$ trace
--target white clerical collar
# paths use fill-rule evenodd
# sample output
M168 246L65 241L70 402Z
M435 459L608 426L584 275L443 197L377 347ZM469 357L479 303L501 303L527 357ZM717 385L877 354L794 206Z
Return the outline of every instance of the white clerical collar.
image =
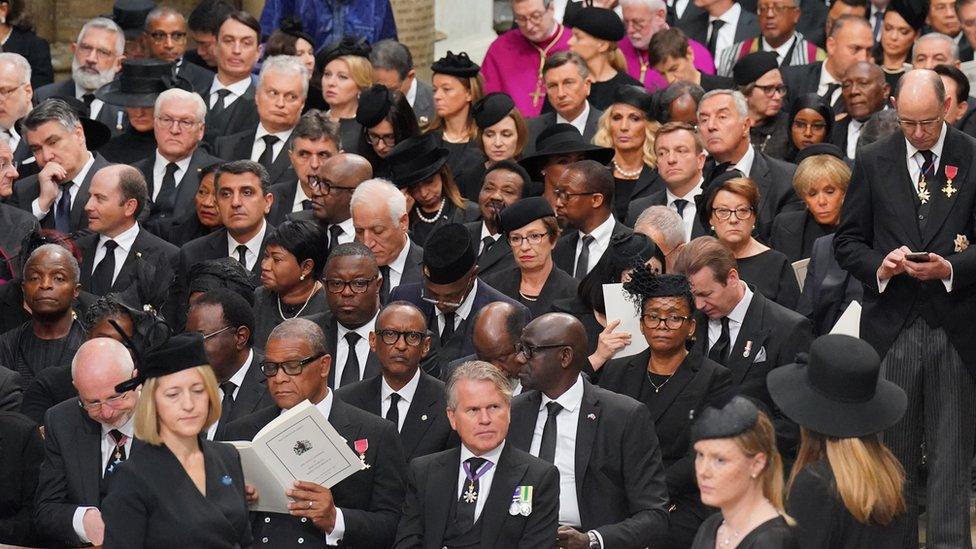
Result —
M421 371L419 365L414 375L409 382L400 389L395 392L388 384L385 377L381 376L381 402L389 399L392 393L396 392L402 400L408 403L412 402L419 383Z
M582 375L578 375L576 382L565 392L555 399L553 399L542 393L540 410L544 410L549 402L554 400L560 404L568 413L572 413L580 406L582 401L584 388Z

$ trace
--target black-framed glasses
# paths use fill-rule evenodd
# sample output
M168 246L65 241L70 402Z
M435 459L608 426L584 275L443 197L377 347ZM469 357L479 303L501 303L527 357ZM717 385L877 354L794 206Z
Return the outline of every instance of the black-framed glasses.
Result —
M276 376L279 370L283 370L287 375L291 376L300 375L305 366L322 357L326 353L321 353L301 360L297 360L281 362L271 362L265 361L260 364L261 370L264 375L269 378Z
M566 201L570 198L578 196L601 194L597 192L571 192L565 191L561 189L554 189L553 192L554 197L558 200Z
M540 244L544 238L548 236L548 233L533 233L522 236L510 234L508 237L509 244L514 248L520 247L524 241L528 241L530 245L534 246Z
M777 94L781 96L785 96L788 91L788 87L784 85L780 84L766 85L759 85L757 84L753 87L763 92L767 97L772 97Z
M130 392L127 391L125 392L108 398L103 401L99 401L88 403L84 403L79 399L78 403L80 408L92 413L99 411L103 405L108 406L114 409L121 405Z
M662 323L663 323L667 330L677 330L691 317L675 315L660 316L654 313L641 315L642 322L645 328L650 329L656 329L660 327Z
M371 132L367 130L365 137L367 143L374 146L382 142L388 147L394 147L396 144L396 139L395 135L378 135Z
M236 328L233 326L227 326L215 331L208 334L201 334L204 340L207 340L231 329Z
M729 220L733 214L739 220L748 220L753 214L753 210L750 206L749 208L739 208L735 209L721 208L716 208L711 211L720 220Z
M314 190L320 192L324 195L329 195L334 190L341 190L350 192L353 192L357 187L339 186L329 182L329 181L318 177L314 175L311 175L308 182L310 187Z
M325 282L326 287L329 292L335 294L339 294L344 292L346 287L349 287L353 293L360 294L366 292L370 284L377 279L377 275L367 279L355 279L351 280L333 279L326 279Z
M570 346L569 344L563 343L559 344L537 345L530 345L523 342L520 342L515 345L516 352L524 356L526 360L531 360L538 351L543 350L561 348Z
M399 331L391 329L383 329L376 332L384 344L391 346L395 345L402 336L407 345L412 346L419 346L427 335L425 332L413 331Z

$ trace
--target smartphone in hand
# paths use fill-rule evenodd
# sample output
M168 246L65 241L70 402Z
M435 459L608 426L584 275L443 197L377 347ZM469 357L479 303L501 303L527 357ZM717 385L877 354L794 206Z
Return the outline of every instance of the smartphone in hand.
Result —
M905 259L912 262L923 263L930 261L930 257L928 252L914 252L905 255Z

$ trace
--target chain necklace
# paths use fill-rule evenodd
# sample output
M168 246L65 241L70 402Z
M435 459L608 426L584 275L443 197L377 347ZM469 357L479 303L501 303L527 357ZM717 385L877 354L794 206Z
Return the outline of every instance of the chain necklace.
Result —
M720 541L720 545L724 548L729 547L734 547L732 542L740 537L740 534L734 530L724 520L720 526L720 530L722 528L726 529L729 535L727 535Z
M654 393L659 393L660 389L664 387L673 377L677 370L668 376L666 380L659 385L655 384L653 380L649 371L646 371L646 375L649 383L651 384L654 389Z
M419 220L425 223L431 224L436 222L440 218L444 208L446 204L446 198L442 198L440 205L436 213L430 218L425 217L422 210L419 206L415 206L415 210L417 214Z
M611 162L615 171L620 174L625 178L629 179L633 179L638 178L643 170L643 164L635 170L631 171L627 171L622 168L616 161L617 160L612 160Z
M313 287L301 308L298 311L293 317L286 317L282 309L282 304L280 294L277 297L278 312L282 320L287 320L299 317L309 303L311 298L316 292L320 283L317 280L313 285Z

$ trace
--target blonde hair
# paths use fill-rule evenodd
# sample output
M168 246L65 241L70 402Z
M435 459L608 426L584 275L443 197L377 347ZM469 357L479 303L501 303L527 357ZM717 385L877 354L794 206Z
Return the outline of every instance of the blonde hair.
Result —
M903 468L887 447L883 445L876 434L855 438L832 438L801 427L802 437L797 459L792 471L788 484L790 490L798 473L812 463L826 459L834 475L836 490L845 507L859 523L868 524L889 525L896 516L906 512L906 505L903 494L905 475Z
M134 412L134 433L137 438L149 444L159 445L163 442L160 436L160 422L155 400L155 393L158 387L158 378L154 377L145 381ZM214 372L210 366L205 365L194 367L200 373L209 401L207 418L203 427L204 432L219 419L221 414L221 400L217 391L218 386Z
M831 155L814 155L803 160L797 167L793 180L794 190L801 199L806 195L812 185L825 180L834 185L846 194L851 177L851 169L843 160Z
M759 411L755 426L732 439L747 456L752 458L761 453L766 456L766 464L757 481L761 483L763 494L780 514L784 514L783 496L784 492L784 479L782 459L776 447L775 432L773 425L765 413Z
M623 53L619 48L617 42L610 42L610 47L606 53L610 66L619 72L627 73L627 66L626 59Z
M373 78L372 65L368 59L364 57L353 55L346 55L335 58L343 61L347 64L351 77L361 91L373 86Z
M642 159L644 164L652 168L656 168L656 155L654 151L655 136L661 123L648 117L645 112L645 137L642 149ZM592 140L593 144L604 147L612 148L614 147L612 138L610 134L610 118L613 108L612 104L600 117L598 123L598 129Z
M478 128L471 114L471 106L484 96L484 79L480 73L472 77L465 78L441 73L434 73L455 78L471 95L471 100L468 104L468 117L467 126L469 139L477 139L479 134ZM446 123L439 115L435 115L433 120L426 129L427 133L443 129Z

